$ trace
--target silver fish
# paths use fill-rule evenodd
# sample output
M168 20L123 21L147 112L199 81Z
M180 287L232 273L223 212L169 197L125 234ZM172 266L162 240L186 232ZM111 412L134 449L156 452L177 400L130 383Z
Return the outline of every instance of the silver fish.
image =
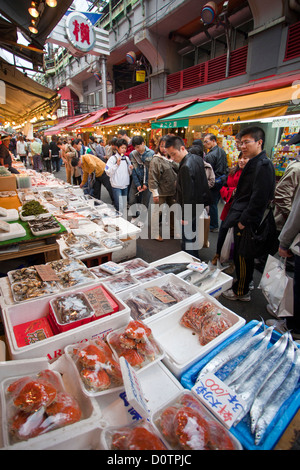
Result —
M258 391L271 374L286 348L290 333L288 332L281 336L279 340L263 354L261 355L261 359L254 367L250 367L243 376L237 387L234 387L235 391L245 402L245 406L243 410L239 415L234 425L238 424L248 412L250 409Z
M289 342L285 352L279 362L277 366L274 370L272 374L269 378L260 389L257 394L253 403L250 411L251 425L251 431L253 435L255 432L255 428L259 418L262 414L265 406L271 394L282 384L289 372L293 364L295 353L295 346L293 340L289 338Z
M189 263L166 263L168 264L164 264L156 266L157 269L165 273L166 274L172 273L174 274L178 274L186 270Z
M208 373L215 373L229 361L241 355L249 348L253 347L254 343L258 342L257 337L258 335L254 336L256 332L260 329L264 322L261 321L255 325L249 330L240 336L230 343L224 348L205 365L198 375L196 381L200 380L202 377Z
M259 419L256 426L255 433L255 444L258 445L261 441L265 435L267 429L270 424L275 417L278 411L282 406L287 399L291 396L295 389L298 383L300 374L300 351L298 348L295 355L294 362L292 368L284 381L280 387L272 393L265 407L262 415Z
M224 383L229 386L233 383L243 374L251 367L255 364L260 361L261 356L267 349L270 342L271 337L274 327L270 327L258 335L257 336L258 339L260 336L260 341L256 347L252 349L252 350L224 380Z

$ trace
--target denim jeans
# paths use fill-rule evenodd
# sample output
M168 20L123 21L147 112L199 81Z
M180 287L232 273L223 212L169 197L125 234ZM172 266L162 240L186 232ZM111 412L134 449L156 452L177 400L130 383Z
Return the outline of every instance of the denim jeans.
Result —
M122 189L120 188L116 188L112 187L112 191L114 199L115 206L116 210L117 210L123 214L124 212L124 208L127 204L127 201L128 187Z

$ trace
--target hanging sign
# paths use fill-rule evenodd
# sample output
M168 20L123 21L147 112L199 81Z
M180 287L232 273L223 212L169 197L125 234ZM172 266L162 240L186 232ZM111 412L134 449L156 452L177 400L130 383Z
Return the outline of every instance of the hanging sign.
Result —
M146 73L145 70L136 70L136 81L139 82L145 82Z
M82 52L89 52L94 48L96 37L93 26L89 19L81 13L73 12L67 18L65 24L67 38L74 48Z

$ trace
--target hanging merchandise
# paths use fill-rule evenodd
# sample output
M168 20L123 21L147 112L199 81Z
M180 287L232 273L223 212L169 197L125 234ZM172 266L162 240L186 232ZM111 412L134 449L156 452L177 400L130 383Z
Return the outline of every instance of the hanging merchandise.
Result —
M135 52L131 51L126 54L126 59L129 64L134 64L136 61L136 56Z

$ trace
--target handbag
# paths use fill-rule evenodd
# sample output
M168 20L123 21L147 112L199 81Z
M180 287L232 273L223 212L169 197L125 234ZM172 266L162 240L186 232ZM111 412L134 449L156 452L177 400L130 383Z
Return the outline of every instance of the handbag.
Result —
M264 215L260 224L255 231L251 226L247 226L243 229L238 249L239 255L245 258L259 258L267 254L275 254L278 248L278 241L276 225L271 205L269 205L265 211Z

